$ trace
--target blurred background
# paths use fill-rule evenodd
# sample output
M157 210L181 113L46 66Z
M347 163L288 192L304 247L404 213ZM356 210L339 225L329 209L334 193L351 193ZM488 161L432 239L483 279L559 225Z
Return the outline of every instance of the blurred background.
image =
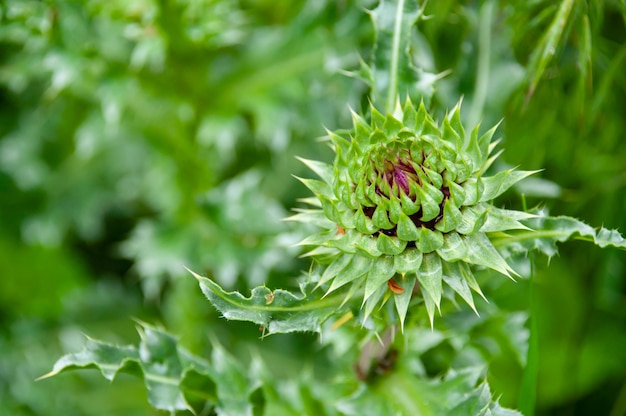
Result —
M210 335L236 350L258 339L258 327L221 320L182 266L213 277L226 288L246 292L253 286L296 288L295 276L309 266L293 246L307 231L282 220L308 191L290 175L311 176L294 156L331 161L332 153L317 139L330 129L350 127L349 108L367 108L367 84L348 73L369 57L374 34L366 9L375 7L376 1L194 0L0 0L0 415L151 415L142 381L124 376L111 385L91 370L36 382L63 353L80 350L85 334L116 343L136 342L133 318L164 325L193 353L207 354ZM503 162L526 170L545 169L500 204L521 208L523 192L528 208L541 204L553 214L576 216L591 225L626 230L626 4L621 0L560 1L437 1L429 2L425 14L433 16L417 26L412 54L417 67L432 73L451 72L437 83L430 107L442 114L464 96L464 121L489 126L504 118L497 134L503 138ZM502 281L484 292L502 310L514 312L533 309L539 346L538 415L612 414L626 407L626 257L623 252L571 241L550 262L538 255L532 281ZM495 352L489 376L493 389L505 406L516 407L521 367L504 352ZM288 335L262 341L267 352L279 344L287 367L313 348L313 335Z

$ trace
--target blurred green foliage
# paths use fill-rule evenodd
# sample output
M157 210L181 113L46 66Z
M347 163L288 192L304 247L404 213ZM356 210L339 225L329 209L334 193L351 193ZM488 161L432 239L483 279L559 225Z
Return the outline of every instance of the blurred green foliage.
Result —
M211 275L221 286L243 290L265 283L270 287L297 288L293 277L308 266L292 246L307 232L281 220L308 192L289 175L306 171L294 156L328 160L332 155L316 138L324 134L324 126L332 129L350 124L349 108L367 107L366 84L343 73L359 67L359 57L369 57L374 34L366 9L376 1L324 0L301 2L254 0L1 0L0 5L0 375L0 414L22 415L151 414L141 381L129 377L109 386L88 371L35 382L62 353L81 349L82 333L123 344L135 342L132 318L161 323L192 353L208 357L216 339L245 367L253 344L275 380L315 368L315 375L305 375L289 411L300 412L302 399L315 409L320 396L348 392L354 382L339 383L336 377L351 380L354 357L340 330L323 350L312 335L278 335L259 342L258 327L224 321L212 310L183 266ZM437 84L431 107L442 113L464 95L464 120L490 125L503 118L504 161L528 169L545 169L543 174L520 189L530 207L541 202L550 212L578 217L588 223L626 231L626 148L622 145L626 122L626 5L621 0L476 2L444 0L430 2L414 36L413 61L430 74L449 72ZM401 363L431 378L448 373L451 362L490 362L487 378L493 392L505 406L517 407L524 363L527 309L536 323L539 362L537 415L622 414L626 408L626 263L623 253L575 242L562 248L549 267L541 256L533 261L532 280L485 282L484 291L493 304L477 303L481 318L459 312L447 317L440 332L406 335L433 340L420 354L421 362ZM331 393L318 385L332 376L342 387ZM520 208L522 201L513 191L500 203ZM292 388L277 382L268 386L279 398ZM342 405L346 413L357 414L356 402ZM454 332L456 328L469 329L470 339Z

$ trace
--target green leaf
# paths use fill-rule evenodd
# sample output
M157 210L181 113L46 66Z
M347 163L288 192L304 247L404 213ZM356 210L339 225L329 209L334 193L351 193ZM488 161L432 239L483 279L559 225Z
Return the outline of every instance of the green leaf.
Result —
M355 233L354 237L352 242L355 248L359 250L359 252L371 258L376 258L381 257L382 253L377 247L376 238L371 236L365 235L359 233Z
M377 236L377 247L382 253L390 255L397 255L403 252L407 244L407 242L398 238L394 236L388 236L382 233Z
M143 378L148 392L148 401L155 408L173 413L180 410L193 410L188 401L190 397L203 402L203 407L217 403L216 385L213 370L208 362L192 355L177 345L176 339L162 330L145 324L141 324L138 328L141 338L140 346L116 346L88 338L84 349L80 352L66 355L56 362L52 371L41 378L47 378L67 371L84 368L97 368L107 380L114 380L118 373L127 373ZM191 388L199 384L203 384L203 391L196 391Z
M443 217L435 226L437 230L443 233L448 233L454 230L459 225L462 220L462 213L451 199L445 202L443 213Z
M464 301L469 305L476 314L479 314L476 310L469 285L457 264L458 263L450 263L444 260L443 265L443 281L450 286L455 292L459 294Z
M382 0L376 9L370 12L374 24L376 39L373 55L372 71L373 77L373 83L371 97L374 104L392 114L397 101L405 101L398 95L409 94L414 90L417 83L417 75L410 59L409 52L411 40L411 29L421 13L415 0Z
M317 196L323 196L331 199L335 197L330 186L326 183L318 180L312 179L301 178L296 176L293 176L301 182L311 191Z
M403 213L400 213L397 225L397 234L400 239L407 241L417 241L420 235L419 231L412 220L408 216Z
M571 11L574 4L574 0L562 0L558 10L547 31L541 40L538 46L533 53L529 66L528 74L532 76L528 94L529 96L533 94L536 87L544 72L558 48L559 43L565 31L565 27Z
M398 255L394 256L394 267L397 272L402 274L413 273L417 272L422 261L423 256L422 252L415 248L408 248L402 253Z
M431 230L423 226L419 230L419 238L417 244L420 250L424 253L430 253L442 247L444 243L444 239L443 234L439 231L435 230Z
M477 233L483 226L487 219L487 209L483 204L481 205L472 206L468 207L463 207L461 220L459 224L456 229L458 233L467 235Z
M412 276L410 277L403 277L399 279L396 279L397 282L404 291L402 293L393 295L395 305L400 321L402 333L404 330L404 323L406 315L408 310L409 304L413 295L413 291L417 280Z
M484 184L482 178L478 177L479 178L470 178L463 184L463 188L465 192L465 197L463 203L460 205L474 205L480 201L484 191Z
M483 177L484 190L478 202L487 202L492 200L503 193L516 183L533 174L540 171L519 171L512 169L508 170L502 171L490 177Z
M626 251L626 239L616 230L610 230L603 227L596 229L575 218L564 216L553 217L549 216L540 216L523 222L533 229L529 231L522 231L492 238L495 247L504 247L515 252L526 252L532 250L538 250L550 257L556 253L556 243L574 239L591 242L601 248L615 247Z
M333 279L330 287L324 296L326 296L335 290L346 284L366 275L371 268L372 263L372 259L359 255L355 255L351 263Z
M315 290L322 285L333 279L343 270L348 267L354 256L348 255L343 255L340 257L335 259L324 271L319 281L315 287Z
M493 232L520 229L531 230L519 221L531 219L536 215L520 211L501 209L494 207L488 208L485 222L480 229L481 232Z
M352 397L339 403L340 413L351 416L370 415L419 415L428 416L451 415L522 416L519 412L503 408L493 396L484 376L485 369L481 367L470 367L459 370L450 370L443 378L425 379L417 377L405 368L400 368L387 375L371 385L367 385L360 389Z
M226 292L216 283L211 280L198 275L190 271L198 281L202 291L213 305L226 319L252 322L265 328L267 334L297 332L305 331L320 332L320 325L337 311L342 299L335 297L327 297L323 299L309 299L310 287L302 287L302 295L299 297L290 292L280 289L273 291L266 287L257 287L253 289L251 295L247 298L238 292Z
M387 230L393 228L394 224L390 222L388 217L387 212L380 204L375 210L372 216L372 220L375 226L381 229L385 229Z
M378 306L379 310L386 302L390 293L386 285L382 285L377 288L367 299L364 298L361 308L362 308L362 322L364 326L368 318L371 314Z
M300 161L317 174L324 182L328 184L332 184L334 179L334 175L332 166L325 163L313 160L303 159L305 158L295 157Z
M417 276L422 292L426 292L438 310L443 290L442 287L442 264L441 259L436 253L430 253L423 256L422 263L418 272ZM432 326L433 318L433 311L429 311L429 316ZM423 297L427 297L425 293Z
M467 248L463 240L457 232L453 232L444 235L444 241L443 246L437 249L437 253L443 260L447 262L456 261L466 258L467 254Z
M365 283L364 302L381 286L386 286L386 282L395 275L396 272L394 268L394 260L393 256L382 256L373 262L372 268Z
M258 382L255 382L250 379L251 375L249 369L242 366L240 361L231 355L219 344L214 341L211 360L213 366L217 383L217 391L219 399L216 409L216 413L220 415L230 416L247 415L252 416L253 412L253 407L250 396L258 386Z
M517 275L510 267L494 247L487 236L483 232L465 236L463 238L468 251L466 261L473 264L490 268L499 272L510 278L512 274Z

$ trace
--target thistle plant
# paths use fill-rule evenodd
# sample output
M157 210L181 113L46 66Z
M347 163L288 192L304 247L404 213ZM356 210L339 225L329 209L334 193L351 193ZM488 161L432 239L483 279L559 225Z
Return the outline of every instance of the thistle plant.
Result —
M533 218L533 214L496 208L491 202L517 182L532 174L528 171L506 170L491 176L484 175L500 153L492 154L498 142L491 142L496 127L479 136L478 125L467 135L460 119L460 103L438 124L428 112L423 103L416 107L408 98L402 107L398 104L394 113L384 115L371 106L370 122L353 112L353 129L348 133L328 133L336 157L333 165L307 160L303 160L322 180L300 179L318 198L310 202L320 208L302 211L295 219L320 224L324 230L304 240L302 244L315 246L312 253L329 253L332 261L319 280L318 286L330 282L327 294L347 284L353 284L350 293L362 292L366 318L377 305L392 294L396 309L402 324L417 283L432 325L435 309L440 307L444 282L474 309L471 289L483 295L471 272L473 266L490 268L509 277L515 273L490 242L490 235L514 229L529 229L519 221Z
M626 250L626 241L617 230L595 229L573 217L549 216L545 210L520 211L502 208L496 199L536 171L496 170L500 140L493 140L498 129L463 125L460 100L441 118L434 95L434 84L443 76L415 66L412 32L424 13L416 0L382 0L370 13L376 38L371 60L352 73L367 82L369 108L352 111L352 126L345 130L328 131L325 140L335 154L328 162L299 159L320 178L298 178L312 193L289 219L317 227L300 244L312 260L312 268L298 276L301 292L258 286L249 295L225 291L217 280L191 272L209 301L224 319L256 323L262 336L279 333L314 332L325 334L320 340L324 347L303 351L297 361L313 367L322 362L328 366L328 378L298 370L286 381L267 367L262 354L253 354L250 367L243 366L212 338L213 353L210 360L193 355L163 329L139 322L140 345L116 346L90 339L83 351L62 357L46 377L76 368L97 367L108 380L124 371L144 378L151 406L174 413L184 409L196 414L319 414L338 415L399 414L518 415L501 407L491 393L484 370L492 358L483 341L473 340L467 323L434 319L445 299L459 297L467 304L458 306L463 319L485 323L484 306L474 304L473 293L485 298L476 277L481 269L513 279L523 274L514 261L534 250L553 257L557 244L574 238ZM526 414L533 414L538 350L528 345L526 314L519 313L498 321L497 326L520 366L527 367L519 402ZM427 373L423 354L444 344L456 353L437 373ZM409 314L427 313L430 329L423 319L407 320ZM497 2L485 2L481 7L482 19ZM480 99L473 98L472 114L481 113ZM539 53L537 58L542 66L548 54ZM371 384L371 373L384 375ZM361 322L351 320L356 310ZM328 361L313 361L325 354ZM404 332L396 337L397 324ZM408 365L394 366L395 360Z

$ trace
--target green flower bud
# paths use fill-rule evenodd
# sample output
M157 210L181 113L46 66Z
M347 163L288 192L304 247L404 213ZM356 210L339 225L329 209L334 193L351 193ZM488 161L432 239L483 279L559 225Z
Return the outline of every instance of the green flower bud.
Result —
M491 142L495 127L479 138L477 127L467 136L460 120L460 103L439 125L428 113L423 103L417 108L408 99L402 109L399 104L395 115L383 115L372 107L370 122L353 113L353 129L348 134L328 133L336 156L333 166L318 162L303 160L322 180L301 180L318 198L317 209L297 216L298 220L318 223L322 226L334 224L340 232L323 231L315 238L302 242L336 250L334 259L317 286L339 279L341 284L330 283L330 292L349 282L363 289L365 316L375 309L373 303L388 300L384 293L391 289L402 324L407 310L407 295L402 292L403 287L413 287L417 281L432 324L434 313L440 306L444 281L474 309L470 288L482 295L470 271L472 265L490 268L510 277L515 274L491 243L488 233L527 228L519 221L532 217L528 214L495 208L490 202L517 182L534 173L510 170L488 177L483 175L495 158L490 156L494 146ZM319 222L320 210L329 221Z

